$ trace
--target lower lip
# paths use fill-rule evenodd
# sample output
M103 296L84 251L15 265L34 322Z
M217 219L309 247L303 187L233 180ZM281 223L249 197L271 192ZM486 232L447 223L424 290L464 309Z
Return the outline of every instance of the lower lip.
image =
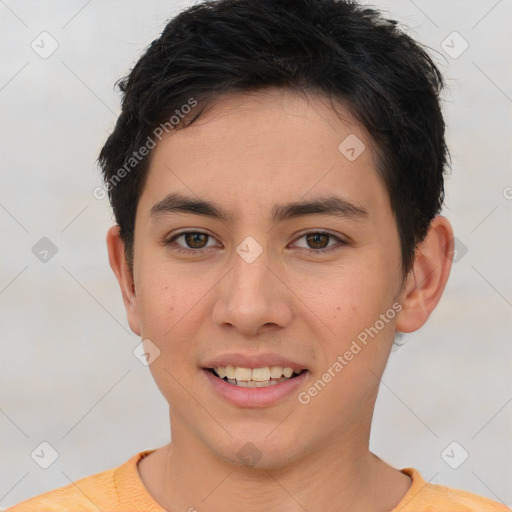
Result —
M233 385L214 375L208 369L203 369L204 374L213 387L214 391L227 401L239 407L267 407L275 404L286 397L292 394L306 380L308 371L304 370L299 376L277 384L256 388L250 388Z

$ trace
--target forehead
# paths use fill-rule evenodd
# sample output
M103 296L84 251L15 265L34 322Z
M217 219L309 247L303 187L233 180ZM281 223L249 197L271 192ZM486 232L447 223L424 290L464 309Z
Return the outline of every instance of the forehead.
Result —
M236 214L260 214L263 209L275 209L275 205L316 195L327 196L336 191L352 203L367 206L369 211L388 199L384 187L376 171L375 158L370 138L341 104L334 110L330 101L324 97L301 94L286 90L272 90L258 93L232 94L216 101L207 107L193 124L168 135L154 149L145 187L139 204L148 214L153 206L172 191L203 199L214 198Z

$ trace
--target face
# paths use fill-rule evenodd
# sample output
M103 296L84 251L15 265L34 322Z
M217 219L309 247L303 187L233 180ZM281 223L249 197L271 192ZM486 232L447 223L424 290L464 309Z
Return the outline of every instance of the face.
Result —
M128 314L131 328L160 353L149 367L157 384L170 406L172 440L184 438L223 460L238 463L250 456L261 467L276 467L339 444L368 445L361 432L368 432L379 382L393 342L402 281L400 243L387 192L378 174L369 136L342 110L343 122L324 98L306 97L287 91L270 91L265 93L232 95L216 102L194 124L163 139L154 150L148 176L137 207L134 246L134 299ZM236 376L233 384L211 372L216 368L219 375ZM296 370L289 380L285 368ZM245 383L250 378L258 384Z

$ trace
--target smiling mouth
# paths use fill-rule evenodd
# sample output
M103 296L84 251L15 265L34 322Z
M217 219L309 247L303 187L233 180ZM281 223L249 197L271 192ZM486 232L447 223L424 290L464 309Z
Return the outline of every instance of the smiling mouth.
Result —
M295 378L307 370L295 370L291 368L285 368L276 366L256 368L255 369L230 366L225 367L207 368L208 371L218 378L230 384L241 387L254 388L266 387L278 384Z

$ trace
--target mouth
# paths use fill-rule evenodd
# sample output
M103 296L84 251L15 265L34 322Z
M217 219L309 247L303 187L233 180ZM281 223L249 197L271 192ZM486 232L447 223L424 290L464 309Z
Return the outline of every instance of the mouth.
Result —
M219 379L234 386L249 388L259 388L272 386L284 382L289 381L297 377L308 370L302 369L295 369L287 367L275 366L267 366L256 368L237 367L229 365L230 366L220 366L213 368L206 368L206 370Z

